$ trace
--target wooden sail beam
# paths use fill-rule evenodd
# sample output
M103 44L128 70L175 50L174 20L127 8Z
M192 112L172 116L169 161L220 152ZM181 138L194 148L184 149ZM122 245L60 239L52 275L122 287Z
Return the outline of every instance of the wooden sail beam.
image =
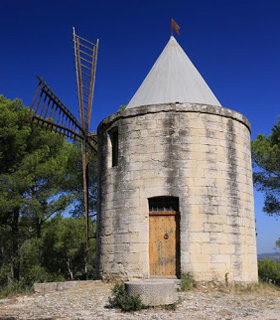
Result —
M86 137L90 137L95 141L95 137L89 134L90 123L91 117L93 98L95 79L99 41L95 44L77 35L73 26L73 32L74 54L75 59L76 75L78 98L79 109L81 124ZM89 196L88 187L88 145L85 140L82 143L82 154L83 174L84 196L85 218L85 248L86 252L85 263L85 272L87 273L88 256L89 248L89 201L88 194Z
M73 27L73 34L74 52L76 72L77 86L79 109L81 123L85 131L89 131L92 110L93 96L94 92L95 78L97 62L97 58L99 43L98 39L96 44L95 44L77 35Z

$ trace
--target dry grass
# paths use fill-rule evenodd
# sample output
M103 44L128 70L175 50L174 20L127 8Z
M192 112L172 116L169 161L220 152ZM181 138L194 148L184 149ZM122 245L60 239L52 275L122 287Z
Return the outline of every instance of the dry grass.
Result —
M236 294L240 295L245 294L249 294L268 297L273 296L279 296L280 292L280 287L272 284L262 282L254 284L247 284L247 285L235 283L224 284L220 282L210 282L206 283L197 283L195 288L191 289L195 291L206 292L215 292Z

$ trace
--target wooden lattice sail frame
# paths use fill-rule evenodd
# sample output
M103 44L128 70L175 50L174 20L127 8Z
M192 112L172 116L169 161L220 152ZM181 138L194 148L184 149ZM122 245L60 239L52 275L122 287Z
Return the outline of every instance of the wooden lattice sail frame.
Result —
M73 39L78 99L80 122L70 110L57 96L46 83L38 76L39 83L36 90L30 109L28 121L35 125L37 125L44 129L56 132L74 140L80 139L81 143L83 172L84 202L85 214L85 248L86 252L85 273L87 273L87 258L89 246L89 197L88 174L88 149L90 148L97 153L97 142L94 134L89 133L91 118L94 90L99 40L95 44L77 35L73 26Z

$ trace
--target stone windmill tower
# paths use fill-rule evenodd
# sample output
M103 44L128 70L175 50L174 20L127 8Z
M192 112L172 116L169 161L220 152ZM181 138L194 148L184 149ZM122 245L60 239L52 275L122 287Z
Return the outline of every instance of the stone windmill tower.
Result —
M173 36L172 35L166 46L125 110L116 113L103 120L98 128L99 162L100 169L99 186L97 266L100 277L148 278L155 276L180 277L181 272L191 272L197 280L224 280L226 276L230 281L257 282L257 267L255 225L250 148L250 123L242 114L222 107L204 80Z

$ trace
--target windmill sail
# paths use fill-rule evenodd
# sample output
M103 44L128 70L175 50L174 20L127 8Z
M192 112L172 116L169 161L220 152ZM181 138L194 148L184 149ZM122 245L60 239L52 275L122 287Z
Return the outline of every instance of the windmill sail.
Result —
M45 129L53 131L75 140L80 138L81 142L83 173L84 199L85 219L85 250L86 254L85 261L85 273L87 273L89 241L89 197L88 174L88 146L97 153L97 146L96 135L89 133L91 115L97 62L98 45L99 41L95 44L75 34L75 28L73 28L73 34L74 50L79 108L80 122L74 115L63 103L47 85L41 78L37 76L39 82L30 110L28 121Z
M75 116L43 80L43 79L37 76L39 83L30 108L29 116L28 121L43 128L44 129L56 132L74 140L79 139L86 140L91 148L96 151L96 141L93 135L87 135L82 125Z
M97 59L99 40L95 44L79 36L75 32L75 28L73 28L73 33L74 51L76 71L77 87L78 92L79 110L81 123L85 131L89 130L91 116L93 97L95 80L95 76L97 63Z

